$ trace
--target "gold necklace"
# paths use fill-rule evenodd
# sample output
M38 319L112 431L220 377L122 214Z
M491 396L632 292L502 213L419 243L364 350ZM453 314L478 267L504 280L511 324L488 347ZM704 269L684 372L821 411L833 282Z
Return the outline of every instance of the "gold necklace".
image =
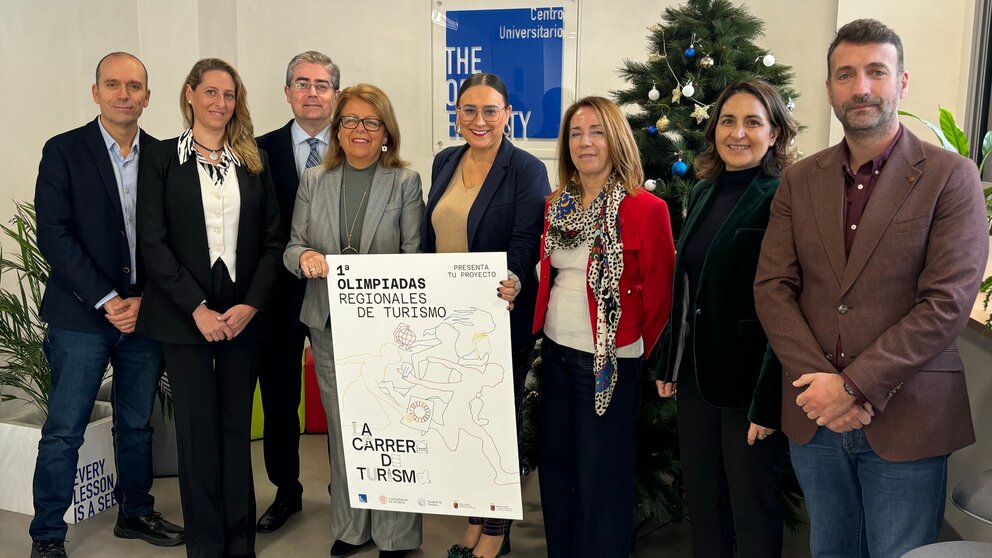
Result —
M368 194L371 187L371 182L364 192L363 196L357 209L352 223L347 233L347 246L342 250L341 254L358 254L359 252L352 244L353 234L358 218L361 213L362 207L366 200ZM344 181L342 171L342 192L344 212L344 220L347 224L348 216L346 184Z

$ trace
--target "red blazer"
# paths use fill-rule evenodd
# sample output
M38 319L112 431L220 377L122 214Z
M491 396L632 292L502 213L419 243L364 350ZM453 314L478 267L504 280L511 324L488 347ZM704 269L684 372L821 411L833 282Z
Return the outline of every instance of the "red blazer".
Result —
M643 337L645 357L650 354L669 318L675 252L668 209L664 201L639 187L635 195L629 195L621 203L619 209L624 266L619 285L621 312L616 341L617 347L629 344ZM545 255L544 240L549 224L545 218L541 242L540 275L534 321L534 333L540 331L543 327L552 285L550 259ZM596 329L596 304L591 290L587 286L590 314L590 321L595 341Z

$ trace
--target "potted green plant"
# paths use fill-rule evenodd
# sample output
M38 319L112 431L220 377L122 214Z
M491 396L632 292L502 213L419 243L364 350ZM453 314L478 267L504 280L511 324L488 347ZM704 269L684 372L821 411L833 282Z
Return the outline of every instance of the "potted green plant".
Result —
M47 411L51 374L42 347L46 327L38 315L44 286L48 281L50 267L38 250L35 223L35 212L33 206L27 203L17 203L14 217L9 225L0 225L3 235L13 242L16 250L12 257L8 257L0 246L0 278L11 282L12 290L0 289L0 403L19 398L45 415Z
M0 246L0 276L12 287L0 289L0 404L21 399L27 408L0 421L0 444L4 449L0 458L0 469L5 475L5 482L0 487L0 508L27 514L33 513L32 478L43 424L48 411L48 397L51 385L51 372L43 351L43 343L46 327L39 314L43 291L49 277L50 267L38 249L35 212L31 203L16 203L15 215L8 225L0 225L0 231L16 247L12 255L5 254ZM75 523L112 507L114 503L113 487L116 482L112 434L112 410L109 403L97 402L85 433L83 446L79 450L79 465L103 473L86 479L87 489L94 497L79 498L64 515L67 523Z
M944 149L956 152L967 158L972 158L971 146L967 137L956 123L952 113L946 109L939 107L939 125L905 111L899 111L899 114L916 119L928 127L937 137ZM979 147L978 168L979 176L983 173L984 165L992 152L992 130L988 130L984 136ZM990 236L992 234L992 183L983 182L983 190L987 212ZM992 297L992 274L982 281L979 292L983 294L983 309L987 311ZM992 313L986 315L984 323L986 329L992 331Z

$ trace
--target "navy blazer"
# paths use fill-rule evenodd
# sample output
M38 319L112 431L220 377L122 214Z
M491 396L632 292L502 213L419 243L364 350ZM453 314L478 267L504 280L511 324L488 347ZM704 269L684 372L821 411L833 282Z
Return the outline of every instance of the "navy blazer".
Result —
M469 252L507 252L508 269L521 278L522 286L510 315L512 340L514 344L533 339L532 328L537 289L536 265L538 261L545 200L550 193L550 189L546 167L539 159L503 139L493 164L470 210L467 225ZM445 149L436 156L433 163L431 184L422 224L421 249L424 253L436 252L436 240L431 218L434 209L445 191L462 157L468 148L468 144Z
M289 239L297 191L301 179L297 171L291 127L294 121L291 119L286 125L256 138L257 146L267 153L275 192L280 212L280 231L284 239ZM299 322L300 312L305 294L307 280L298 278L280 265L272 295L270 317L278 327L291 327Z
M44 146L36 185L37 237L40 251L51 266L51 272L41 307L41 318L50 325L79 331L102 332L114 330L103 311L93 307L114 289L125 298L129 289L132 265L119 193L112 162L98 124L95 119L86 125L53 137ZM138 164L139 168L145 164L147 147L156 140L139 130ZM137 289L140 293L146 277L140 254L136 254Z
M181 165L177 151L178 137L154 144L143 156L145 160L139 175L138 216L139 241L149 277L136 330L164 343L181 344L207 344L191 314L206 299L211 288L211 272L199 177L196 157L191 157ZM261 311L266 309L280 265L281 255L286 242L279 233L279 215L266 156L262 151L263 172L251 176L244 165L234 167L238 181L240 200L236 272L236 302L252 306Z

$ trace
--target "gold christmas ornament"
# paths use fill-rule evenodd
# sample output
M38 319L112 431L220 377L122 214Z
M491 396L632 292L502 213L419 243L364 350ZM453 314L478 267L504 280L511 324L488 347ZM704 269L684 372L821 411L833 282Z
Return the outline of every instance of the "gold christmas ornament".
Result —
M650 53L647 57L648 61L653 63L659 61L663 58L662 57L659 53L653 52L655 53Z
M709 118L708 111L708 106L697 105L693 111L690 116L696 119L698 125L704 120Z
M708 55L706 55L698 61L700 68L707 69L711 68L715 63L713 58Z
M679 102L682 96L681 88L677 86L672 90L672 103L676 103Z
M656 122L656 126L659 132L666 132L670 125L670 122L667 116L662 115Z

